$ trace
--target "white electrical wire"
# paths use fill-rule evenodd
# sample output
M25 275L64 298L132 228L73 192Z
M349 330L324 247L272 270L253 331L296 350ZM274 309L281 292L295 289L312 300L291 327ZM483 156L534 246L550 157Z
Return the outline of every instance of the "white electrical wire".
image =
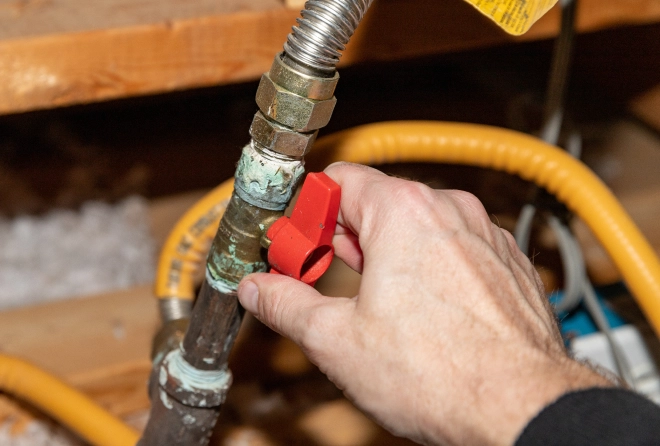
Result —
M620 347L614 338L606 316L598 300L594 289L586 273L585 263L579 244L569 228L556 215L549 215L546 220L555 235L562 260L565 283L563 297L555 306L555 313L570 312L578 306L583 299L586 308L598 328L605 336L611 349L619 375L633 388L635 384L629 365ZM557 39L553 55L552 67L544 113L544 122L540 132L541 139L550 144L557 145L561 131L564 115L564 106L568 75L575 31L575 13L578 0L562 0L560 4L562 8L562 23L560 34ZM532 204L525 204L521 210L514 232L514 237L520 249L528 256L530 238L537 207ZM582 150L582 140L579 132L573 131L567 136L566 149L573 157L580 158Z
M536 212L536 207L532 204L525 204L522 208L517 221L514 232L514 237L518 246L523 253L528 256L529 244L533 222Z
M550 216L547 221L556 236L564 267L565 273L572 282L567 283L564 298L555 306L555 312L559 313L571 311L583 300L585 307L599 330L604 334L610 347L618 374L632 389L636 386L631 369L623 352L611 332L611 327L599 302L592 284L588 278L580 246L568 227L555 216ZM571 272L566 272L567 268Z
M599 302L594 287L586 277L583 283L584 303L586 308L599 330L605 335L611 350L619 376L632 388L635 389L635 381L630 367L624 353L612 334L611 327L603 310Z
M548 218L548 224L553 231L557 240L559 250L563 266L565 282L563 297L555 306L555 311L558 315L563 312L569 312L576 308L581 302L583 293L583 283L586 277L585 265L581 250L570 229L556 216L550 215Z

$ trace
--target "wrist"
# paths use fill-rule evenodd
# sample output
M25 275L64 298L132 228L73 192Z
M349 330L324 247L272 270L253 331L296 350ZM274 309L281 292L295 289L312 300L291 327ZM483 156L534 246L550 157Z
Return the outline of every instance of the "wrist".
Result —
M514 444L521 433L531 420L535 418L543 409L567 393L589 388L600 387L616 387L616 382L598 373L589 366L567 357L563 357L545 364L538 368L533 379L527 381L524 394L516 395L517 400L509 400L507 404L511 404L518 409L513 411L508 423L504 421L500 432L501 440L492 442L491 444Z
M547 406L568 392L595 387L616 387L615 383L596 372L588 366L566 357L554 358L546 356L533 362L528 360L523 366L516 367L512 362L490 377L487 382L475 385L464 397L473 401L467 412L454 413L447 418L439 419L435 416L443 411L433 410L429 412L426 424L430 435L425 436L427 444L448 444L503 445L513 445L520 434L531 420ZM443 401L437 401L437 405L442 405Z

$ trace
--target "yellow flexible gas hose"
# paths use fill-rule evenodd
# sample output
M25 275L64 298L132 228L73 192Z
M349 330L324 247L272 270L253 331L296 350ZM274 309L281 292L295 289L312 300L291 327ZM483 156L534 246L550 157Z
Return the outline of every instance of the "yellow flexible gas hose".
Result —
M164 245L159 259L154 289L157 298L175 298L189 300L193 300L195 296L195 285L193 281L196 273L205 262L209 248L217 230L219 222L233 191L233 178L222 183L207 194L185 213L170 233Z
M512 131L479 125L431 122L395 122L369 125L334 134L317 142L314 155L324 157L327 163L341 160L365 164L375 164L399 162L432 162L462 164L491 168L514 174L545 188L585 221L612 257L656 333L660 335L660 262L648 243L610 191L587 167L564 152L530 136ZM63 423L93 444L115 446L134 445L139 435L83 395L50 375L20 360L0 355L0 389L32 403ZM156 281L156 296L192 299L194 295L193 275L204 263L207 250L233 188L233 180L228 180L209 193L189 210L176 225L165 244L160 258Z
M471 124L432 122L393 122L368 125L330 135L318 140L311 155L323 158L327 164L339 160L372 165L399 162L433 162L472 165L504 171L535 183L551 192L589 226L616 264L656 333L660 335L660 263L652 248L610 191L587 167L563 151L525 134L504 129ZM166 259L182 259L175 250L187 227L208 213L210 208L228 199L231 193L231 180L224 183L187 212L168 240L162 254L156 281L156 293L158 297L176 296L192 299L194 287L190 277L172 284L169 277L178 273L170 268L171 262ZM202 245L195 242L199 248L194 256L186 257L187 265L181 275L197 270L204 259ZM204 230L205 237L211 237L218 224L214 220Z
M644 313L658 335L660 335L660 262L652 248L623 208L608 188L588 167L565 152L528 135L504 129L471 124L428 122L396 122L369 125L334 134L319 141L314 149L321 152L332 149L332 159L367 164L402 162L436 162L469 165L490 168L517 175L544 188L554 195L588 225L615 263Z
M0 354L0 391L11 394L32 404L50 415L69 428L91 444L99 446L134 446L139 438L139 434L80 392L72 388L53 376L22 360Z

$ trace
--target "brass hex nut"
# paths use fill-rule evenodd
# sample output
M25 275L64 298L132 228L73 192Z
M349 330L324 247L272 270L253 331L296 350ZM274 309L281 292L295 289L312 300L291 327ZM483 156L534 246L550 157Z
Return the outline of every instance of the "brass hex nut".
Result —
M275 57L269 73L269 76L273 82L291 92L310 99L319 100L323 100L332 98L339 79L339 75L335 70L335 74L329 78L324 78L312 76L299 72L285 64L282 59L282 53Z
M298 131L306 132L322 128L329 122L336 103L336 97L324 100L314 100L296 94L274 83L267 72L262 77L256 95L256 102L262 113L283 125Z
M295 157L301 157L308 153L316 139L318 131L303 133L297 132L273 122L263 115L259 110L255 115L250 128L250 134L254 141L264 147L284 155Z

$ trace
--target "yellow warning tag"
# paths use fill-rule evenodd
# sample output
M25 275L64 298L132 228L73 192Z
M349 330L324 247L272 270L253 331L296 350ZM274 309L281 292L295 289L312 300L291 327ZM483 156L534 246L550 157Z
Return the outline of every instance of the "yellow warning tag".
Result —
M530 27L552 7L556 4L558 0L464 0L476 8L483 14L491 19L508 33L514 35L520 35L528 31Z

